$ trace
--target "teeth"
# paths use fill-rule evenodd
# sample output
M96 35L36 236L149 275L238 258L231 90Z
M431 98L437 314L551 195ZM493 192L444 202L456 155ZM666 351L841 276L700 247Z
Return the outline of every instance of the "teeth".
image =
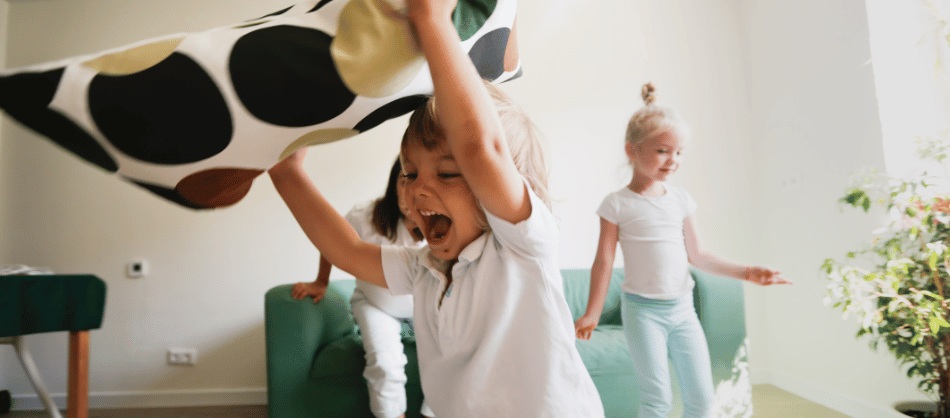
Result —
M424 216L431 216L435 215L440 214L440 213L433 211L428 211L420 210L419 213Z

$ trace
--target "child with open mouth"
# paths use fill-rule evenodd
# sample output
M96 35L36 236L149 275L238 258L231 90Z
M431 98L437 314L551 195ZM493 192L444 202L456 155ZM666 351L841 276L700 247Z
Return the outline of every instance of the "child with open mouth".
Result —
M538 131L520 108L498 89L482 81L461 43L450 18L456 0L409 0L407 13L432 74L435 96L412 114L401 147L408 217L420 227L429 245L421 249L365 244L317 190L303 169L304 154L301 150L269 171L276 188L309 238L332 264L362 280L388 288L394 294L413 294L413 316L423 391L436 417L604 417L601 399L576 349L572 316L563 293L562 278L556 261L558 233L555 220L546 203L546 169Z

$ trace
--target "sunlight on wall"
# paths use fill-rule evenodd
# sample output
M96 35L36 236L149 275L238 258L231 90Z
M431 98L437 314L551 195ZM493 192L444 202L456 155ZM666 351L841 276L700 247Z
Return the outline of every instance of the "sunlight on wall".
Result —
M715 390L716 394L713 409L713 416L717 417L742 418L751 417L753 412L752 397L752 385L750 377L748 357L748 348L749 340L747 337L737 351L732 363L731 379L720 381L716 386Z
M950 68L950 51L946 39L948 28L946 17L950 9L950 0L920 0L895 2L890 0L867 0L869 31L873 69L883 136L886 168L891 175L903 176L923 166L916 155L915 138L935 134L946 128L950 119L950 88L947 68Z

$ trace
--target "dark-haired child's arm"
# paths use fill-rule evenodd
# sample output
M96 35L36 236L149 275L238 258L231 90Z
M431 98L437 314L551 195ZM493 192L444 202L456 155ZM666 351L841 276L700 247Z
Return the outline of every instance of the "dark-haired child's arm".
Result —
M759 285L792 284L793 282L780 276L780 272L764 267L741 264L722 259L715 255L706 251L702 246L695 226L695 222L690 215L684 221L684 237L689 261L694 267L712 274L748 281Z
M268 172L278 192L307 236L320 252L329 262L357 278L382 287L387 287L383 274L380 247L362 241L352 227L322 196L305 172L302 165L305 152L301 150L274 166Z
M294 284L291 290L291 294L294 299L300 300L306 297L312 297L314 303L320 302L324 296L329 285L329 278L332 268L332 264L321 254L319 264L318 273L315 281L311 282L299 282Z
M602 218L600 222L601 228L596 256L591 269L590 289L589 298L585 314L575 321L575 332L578 339L590 340L592 332L597 326L604 307L605 300L610 286L610 277L612 272L617 245L619 238L619 226Z
M408 15L432 74L438 115L446 135L449 148L474 195L485 209L497 217L513 223L527 219L531 213L531 206L526 187L513 162L499 117L492 100L470 58L463 50L459 36L450 18L456 4L456 0L409 0L408 5Z

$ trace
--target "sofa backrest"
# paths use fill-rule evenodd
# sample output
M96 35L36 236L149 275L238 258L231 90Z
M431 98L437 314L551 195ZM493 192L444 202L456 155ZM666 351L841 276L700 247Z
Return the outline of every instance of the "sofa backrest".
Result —
M561 273L564 280L564 292L574 320L583 315L586 310L590 289L590 269L562 269ZM599 324L621 325L620 300L621 294L620 285L623 280L623 268L617 268L612 271L610 286L605 300L604 309L601 315Z

